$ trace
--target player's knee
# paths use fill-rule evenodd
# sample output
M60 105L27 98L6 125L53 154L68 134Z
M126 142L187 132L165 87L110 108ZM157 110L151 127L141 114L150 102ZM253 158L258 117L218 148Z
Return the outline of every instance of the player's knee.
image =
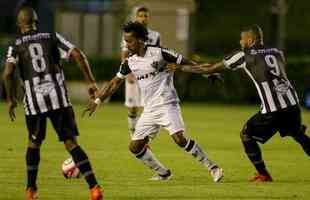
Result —
M184 131L180 131L180 132L173 134L172 137L175 142L178 146L183 148L185 147L187 143L187 139L184 137L183 132Z
M240 138L242 142L245 142L250 140L252 138L248 136L250 135L248 135L246 126L244 126L240 133Z
M145 143L138 141L131 141L129 145L129 148L130 152L134 153L132 154L137 154L141 152L143 150Z

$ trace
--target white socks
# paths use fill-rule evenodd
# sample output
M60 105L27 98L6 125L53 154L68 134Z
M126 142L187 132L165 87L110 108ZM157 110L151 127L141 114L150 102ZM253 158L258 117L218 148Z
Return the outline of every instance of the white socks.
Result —
M216 166L213 162L209 160L207 155L199 145L193 140L188 139L188 141L185 147L185 151L189 153L200 162L208 168L208 170L210 170L215 166Z
M144 148L140 153L136 154L136 157L140 160L147 166L152 170L154 170L157 174L162 175L163 175L167 174L168 170L167 168L163 166L163 164L159 162L155 156L151 151L149 148Z

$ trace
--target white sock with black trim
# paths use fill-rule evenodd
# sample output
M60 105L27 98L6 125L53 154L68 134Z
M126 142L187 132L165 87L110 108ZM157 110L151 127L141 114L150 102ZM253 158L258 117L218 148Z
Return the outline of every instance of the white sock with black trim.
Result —
M200 146L199 144L198 144L193 140L188 139L187 143L185 147L185 151L192 155L195 158L204 165L210 170L215 166L217 165L210 160L209 160L207 155L204 151Z
M136 154L136 158L138 158L140 160L147 166L152 170L156 172L156 173L160 175L164 175L167 174L168 170L155 156L149 148L143 148L143 149L140 153Z

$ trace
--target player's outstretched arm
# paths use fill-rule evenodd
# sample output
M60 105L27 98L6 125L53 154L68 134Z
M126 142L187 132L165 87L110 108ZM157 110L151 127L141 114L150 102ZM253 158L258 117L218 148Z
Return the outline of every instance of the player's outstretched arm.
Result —
M88 92L91 99L94 99L96 95L98 92L98 88L96 84L95 79L93 75L87 58L83 53L82 51L77 48L74 48L70 53L70 57L72 57L79 66L82 71L85 78L88 84Z
M15 90L14 81L13 79L14 73L16 66L14 63L6 62L5 67L3 74L3 78L6 92L7 96L7 101L9 109L9 114L11 121L14 121L16 119L15 110L16 106L17 108L17 100Z
M211 74L218 73L225 69L223 61L212 64L206 63L201 64L189 65L172 65L168 66L169 69L173 71L180 71L192 73L205 74Z
M114 93L119 87L123 81L124 80L118 77L116 75L106 86L99 90L98 95L97 94L95 101L91 100L84 111L83 112L82 116L84 116L88 111L90 117L96 110L99 104L104 101Z

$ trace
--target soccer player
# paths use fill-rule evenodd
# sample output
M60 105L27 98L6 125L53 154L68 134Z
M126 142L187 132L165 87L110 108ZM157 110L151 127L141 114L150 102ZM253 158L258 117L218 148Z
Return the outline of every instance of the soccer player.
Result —
M130 151L143 163L150 168L156 173L152 180L167 180L172 176L171 171L157 160L157 159L150 149L144 146L148 143L149 137L156 135L161 127L165 128L169 133L175 142L179 146L189 153L208 169L212 176L214 181L217 182L223 177L222 169L209 159L207 155L197 142L185 136L185 129L182 117L177 94L173 84L173 73L166 70L167 63L188 64L193 63L181 55L168 49L158 47L146 46L145 42L147 39L147 29L139 23L130 22L123 27L124 38L131 56L122 63L119 71L115 77L110 81L106 87L101 89L95 101L91 101L85 111L91 115L96 109L100 103L115 92L127 75L131 73L136 77L138 86L141 90L144 102L144 109L137 123L135 131L131 139L129 146Z
M128 109L128 126L130 134L133 134L135 130L135 127L139 117L139 110L143 107L142 100L141 92L136 82L136 78L133 74L129 74L126 79L125 86L125 105ZM146 42L149 45L156 46L160 46L160 33L149 28L148 29L149 19L150 14L148 8L144 6L141 6L134 9L134 17L135 21L141 24L147 28L148 34ZM122 62L126 60L130 53L126 46L126 42L123 37L121 48L121 56Z
M87 155L77 142L78 131L72 106L69 100L67 91L64 80L64 76L62 68L60 64L60 49L66 52L80 67L89 85L89 94L93 97L97 91L97 87L86 57L81 51L57 33L43 32L38 32L36 27L38 22L37 16L34 10L30 7L22 7L18 13L17 18L17 24L21 34L8 49L5 70L3 76L5 83L7 93L9 110L9 116L13 122L15 118L15 108L17 104L16 98L13 92L15 87L12 83L12 77L18 66L21 78L23 82L25 94L24 99L24 106L26 118L26 123L29 135L29 141L26 153L27 179L26 196L28 200L33 200L38 198L37 187L36 183L40 158L40 147L45 138L47 118L49 118L54 128L58 135L60 141L64 142L64 146L71 155L76 164L88 183L90 190L91 200L102 200L102 191L98 184Z
M257 25L252 25L242 30L240 43L242 50L227 56L224 60L214 64L204 64L192 66L171 66L172 70L179 70L190 72L210 74L222 71L226 68L233 70L239 69L243 69L254 83L261 101L261 107L260 111L250 118L244 126L241 132L241 139L246 153L249 159L257 170L257 175L251 181L259 182L272 181L272 177L266 168L258 142L263 144L267 142L275 133L279 132L282 137L287 136L291 136L296 142L300 144L306 154L310 157L310 138L305 134L306 126L302 125L301 112L296 92L294 88L291 84L287 76L285 69L285 59L282 51L276 48L272 48L264 46L263 39L263 30Z

